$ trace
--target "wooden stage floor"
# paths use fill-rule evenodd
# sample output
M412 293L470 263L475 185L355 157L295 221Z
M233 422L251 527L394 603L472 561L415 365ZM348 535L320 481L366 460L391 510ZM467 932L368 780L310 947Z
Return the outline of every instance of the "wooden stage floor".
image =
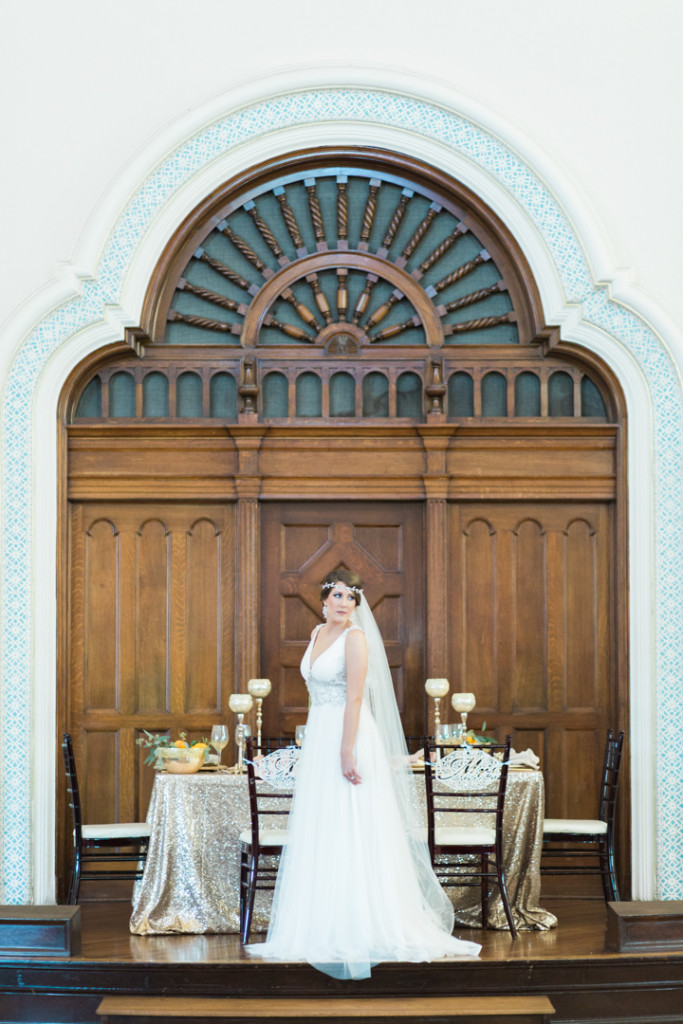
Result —
M601 1021L650 1024L683 1022L683 953L616 954L605 950L605 907L602 901L546 899L543 904L559 918L558 928L547 932L521 933L515 942L506 933L456 928L455 934L483 944L479 959L448 959L429 964L383 964L374 969L370 980L340 983L305 965L262 962L243 953L237 935L159 936L135 937L128 931L129 904L82 904L82 951L68 960L43 957L0 959L0 1023L96 1024L96 1009L103 995L262 996L266 995L315 997L411 995L548 995L556 1010L555 1024Z

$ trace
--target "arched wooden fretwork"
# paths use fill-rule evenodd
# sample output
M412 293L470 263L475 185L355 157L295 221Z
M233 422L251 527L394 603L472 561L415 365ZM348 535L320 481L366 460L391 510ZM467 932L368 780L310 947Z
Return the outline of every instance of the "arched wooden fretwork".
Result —
M142 324L152 343L240 345L244 348L286 342L356 350L366 345L402 344L435 347L444 343L531 343L542 325L536 289L521 252L496 217L467 190L444 175L398 156L370 151L322 150L258 168L244 179L230 182L180 229L176 243L151 285Z
M63 536L69 564L63 580L61 725L70 728L91 778L110 779L85 799L108 819L143 816L151 779L134 744L142 729L206 733L213 721L231 720L227 697L253 677L271 677L274 691L263 707L268 731L289 733L306 715L306 696L297 668L304 640L319 617L317 582L327 570L343 562L359 569L383 631L407 732L420 734L431 716L423 686L426 675L448 676L452 688L477 692L477 721L539 751L546 769L549 812L559 816L590 817L605 727L624 724L627 706L623 410L611 370L546 327L535 282L518 244L486 205L446 174L395 154L348 148L298 153L247 171L206 198L171 238L148 287L140 325L116 346L85 361L65 388L63 407L66 477Z
M572 366L562 379L542 324L537 290L521 252L495 217L463 187L411 161L370 152L322 151L254 171L246 180L229 183L184 225L150 286L140 330L128 333L131 344L144 361L118 359L84 382L71 413L76 419L184 419L335 420L398 419L415 422L437 418L577 416L608 420L609 392L593 368Z

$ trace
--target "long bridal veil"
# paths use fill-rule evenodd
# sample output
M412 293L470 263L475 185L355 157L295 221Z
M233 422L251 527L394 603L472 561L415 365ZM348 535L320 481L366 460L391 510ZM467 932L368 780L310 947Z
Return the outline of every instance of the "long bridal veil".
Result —
M356 623L364 630L368 649L368 666L365 695L376 723L389 764L392 784L426 910L431 910L440 926L450 934L454 924L454 911L451 903L432 870L423 817L393 686L393 682L381 634L364 593L354 613Z

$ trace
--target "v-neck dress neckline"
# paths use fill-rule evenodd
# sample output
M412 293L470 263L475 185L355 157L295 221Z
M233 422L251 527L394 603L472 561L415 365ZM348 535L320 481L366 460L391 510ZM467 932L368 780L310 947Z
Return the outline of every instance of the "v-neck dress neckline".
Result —
M319 634L322 624L318 628L318 630L313 638L313 645L311 649L311 657L309 661L309 670L312 672L317 662L335 646L339 639L341 639L352 627L350 626L346 627L332 642L328 647L313 660L313 655L315 648L315 643Z

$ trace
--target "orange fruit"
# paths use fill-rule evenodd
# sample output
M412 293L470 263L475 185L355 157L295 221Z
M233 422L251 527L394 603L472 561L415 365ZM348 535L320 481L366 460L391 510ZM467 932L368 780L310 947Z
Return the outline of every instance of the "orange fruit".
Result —
M178 740L174 741L173 746L177 748L187 748L188 744L185 741L181 740Z

